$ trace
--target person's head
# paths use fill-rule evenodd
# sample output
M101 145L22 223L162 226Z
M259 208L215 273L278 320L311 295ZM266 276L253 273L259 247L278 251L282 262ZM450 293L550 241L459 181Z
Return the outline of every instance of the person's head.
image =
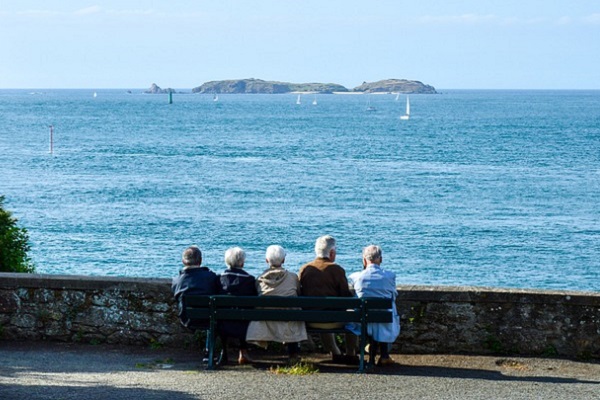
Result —
M202 254L200 249L196 246L191 246L183 251L182 258L182 262L185 268L190 267L200 266L202 263Z
M282 246L276 245L272 245L267 248L265 258L267 264L271 267L281 267L285 261L285 257L286 255L285 251Z
M316 241L315 246L315 253L317 257L322 258L327 258L334 262L336 254L336 239L329 235L319 237Z
M366 268L366 266L371 264L375 264L379 265L382 261L382 250L380 246L374 245L369 245L363 249L363 254L362 252L363 260L363 264Z
M239 247L233 247L228 249L225 253L224 258L225 264L230 268L243 268L245 261L246 255L243 249Z

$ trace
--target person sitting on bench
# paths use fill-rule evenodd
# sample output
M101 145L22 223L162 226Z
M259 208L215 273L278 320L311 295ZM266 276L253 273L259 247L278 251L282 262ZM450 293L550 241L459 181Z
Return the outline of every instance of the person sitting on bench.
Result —
M182 257L183 269L178 273L180 274L172 279L172 291L177 302L179 319L182 325L192 330L204 328L209 324L209 320L204 320L191 322L185 313L185 309L182 303L183 294L204 295L214 295L222 293L221 284L219 276L207 267L202 267L202 254L200 249L196 246L191 246L184 250ZM208 361L208 350L205 350L205 360Z
M274 341L286 344L288 349L289 363L295 363L299 361L299 342L307 340L307 336L305 322L301 321L252 321L249 325L247 333L246 340L262 347L267 347L267 342ZM281 246L275 245L267 247L265 259L269 267L256 279L259 296L298 296L300 292L300 285L298 277L295 273L285 270L282 266L285 261L286 252Z
M244 250L239 247L234 247L229 249L225 252L224 259L225 263L228 267L220 276L220 280L223 293L228 295L241 296L257 296L257 291L255 278L243 269L246 257ZM238 338L239 342L239 349L238 364L247 364L253 362L248 353L248 343L245 341L249 322L247 321L221 321L218 325L218 330L222 345L222 354L218 361L220 365L226 364L228 360L227 353L228 337Z
M354 297L349 289L345 271L341 266L335 263L337 251L336 240L331 236L327 235L317 238L315 245L315 259L301 267L299 274L302 296L309 296ZM333 362L347 363L354 364L359 362L355 352L358 346L358 340L356 336L350 333L345 335L346 343L346 356L342 355L341 351L336 344L334 333L321 333L320 337L324 350L331 354ZM345 323L309 323L308 327L320 329L336 329L343 328Z
M349 277L349 283L359 298L366 297L392 298L393 323L369 323L367 327L367 334L369 338L369 363L373 364L379 349L381 355L377 363L378 366L386 366L394 363L389 354L389 345L395 341L400 332L400 323L399 316L396 309L395 302L397 296L396 281L395 273L383 270L380 266L382 262L382 248L376 245L371 245L364 248L362 256L363 270L359 272L352 273ZM358 333L360 333L360 326L354 326Z

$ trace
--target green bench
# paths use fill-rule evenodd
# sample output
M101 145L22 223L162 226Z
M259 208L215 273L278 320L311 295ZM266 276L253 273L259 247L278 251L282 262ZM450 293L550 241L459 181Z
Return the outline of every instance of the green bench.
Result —
M227 320L250 321L303 321L308 323L321 322L359 323L361 327L359 366L359 372L363 372L365 367L364 359L367 340L367 323L392 323L392 300L380 298L307 297L251 296L207 295L184 295L183 303L187 316L193 321L208 321L207 327L199 328L207 331L208 339L208 369L214 369L214 355L218 321ZM319 332L349 332L343 329L326 330L306 327L310 333Z

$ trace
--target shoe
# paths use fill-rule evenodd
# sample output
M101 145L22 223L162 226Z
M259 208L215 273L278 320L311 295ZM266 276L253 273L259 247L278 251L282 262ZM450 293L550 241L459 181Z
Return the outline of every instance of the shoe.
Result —
M238 364L241 365L249 364L253 362L253 361L249 356L247 352L248 351L240 351L240 354L238 358Z
M205 364L207 364L209 360L209 350L207 349L205 349L203 355L202 362Z
M340 354L340 355L333 354L331 362L337 364L343 364L344 362L344 356Z
M379 359L376 364L376 366L381 366L385 367L386 366L390 366L395 364L393 360L390 358L379 358Z
M338 364L357 365L359 364L359 357L355 355L333 355L332 358L332 363Z
M225 351L221 351L220 355L216 364L218 366L223 366L228 364L228 356L226 352Z

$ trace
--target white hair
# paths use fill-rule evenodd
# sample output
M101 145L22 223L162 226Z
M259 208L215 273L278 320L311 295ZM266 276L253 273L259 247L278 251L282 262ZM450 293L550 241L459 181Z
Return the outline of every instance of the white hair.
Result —
M331 250L336 248L336 239L329 235L319 237L316 241L315 246L315 253L317 257L324 258L329 258Z
M224 257L225 264L230 268L242 268L244 264L246 257L244 250L239 247L233 247L226 250Z
M280 267L284 263L286 255L285 251L282 246L276 245L272 245L267 248L265 257L267 261L270 266Z
M363 253L362 254L365 259L372 262L376 260L380 260L382 257L382 250L380 246L374 245L369 245L363 249Z
M196 246L189 246L182 254L182 262L186 267L193 266L200 266L202 262L202 254L200 249Z

